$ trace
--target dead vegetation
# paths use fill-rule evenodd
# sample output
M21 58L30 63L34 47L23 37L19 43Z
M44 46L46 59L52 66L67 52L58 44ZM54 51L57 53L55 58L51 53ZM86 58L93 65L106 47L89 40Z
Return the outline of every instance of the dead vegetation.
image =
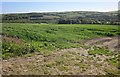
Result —
M89 47L88 49L82 48L84 47L77 48L65 49L57 51L54 52L48 55L45 55L37 53L30 55L26 55L22 57L8 58L10 59L3 60L3 74L23 75L58 75L99 75L114 74L118 74L118 68L115 66L106 61L108 59L112 57L109 54L108 56L104 55L99 55L97 54L93 55L89 55L88 51L90 50L94 50L94 46L100 47L103 48L107 48L111 51L117 51L118 40L117 37L104 37L102 38L98 38L90 40L85 42L85 45ZM16 39L18 38L9 38L4 36L3 39L3 40L8 41L14 40L13 42L19 43L21 41ZM114 58L114 55L113 56Z

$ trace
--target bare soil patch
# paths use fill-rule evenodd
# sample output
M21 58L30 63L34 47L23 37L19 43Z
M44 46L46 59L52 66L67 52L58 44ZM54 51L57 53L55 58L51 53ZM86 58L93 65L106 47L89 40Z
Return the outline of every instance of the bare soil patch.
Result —
M22 44L22 40L17 37L9 37L5 35L2 36L2 41L5 42L10 42L18 44Z
M118 51L118 49L120 45L119 40L120 42L120 39L117 37L104 37L100 38L97 38L89 40L85 42L85 45L90 47L95 46L100 47L104 47L108 49L110 51Z

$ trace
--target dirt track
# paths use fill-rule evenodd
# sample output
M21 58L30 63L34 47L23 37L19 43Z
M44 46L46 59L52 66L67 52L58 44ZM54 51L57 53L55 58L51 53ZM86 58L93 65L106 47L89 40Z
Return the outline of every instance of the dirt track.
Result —
M109 51L118 51L118 49L120 45L119 41L120 41L120 39L117 38L119 37L104 37L100 38L97 38L89 40L86 42L85 43L86 47L87 46L93 47L91 46L103 47L108 48Z
M111 65L105 61L105 60L109 58L110 56L101 55L93 56L89 55L88 52L88 51L92 49L93 46L103 47L107 48L111 51L117 51L118 43L118 38L116 37L105 37L101 38L97 38L89 40L84 43L86 46L90 47L90 49L86 49L81 47L79 48L77 48L65 49L54 52L51 54L47 56L42 55L40 54L36 54L28 57L28 56L19 57L15 58L11 58L6 60L3 60L3 74L24 74L22 75L34 74L38 75L51 74L56 75L61 74L72 74L89 75L97 75L102 74L102 75L106 74L105 69L106 68L110 68L114 70L117 70L117 68ZM64 70L61 70L61 67L63 67L65 66ZM97 66L95 65L99 65L99 67ZM62 59L63 61L61 61ZM60 60L61 62L59 62ZM62 62L62 64L60 63ZM80 63L80 67L79 65ZM85 65L82 65L83 64ZM48 66L45 66L46 65Z

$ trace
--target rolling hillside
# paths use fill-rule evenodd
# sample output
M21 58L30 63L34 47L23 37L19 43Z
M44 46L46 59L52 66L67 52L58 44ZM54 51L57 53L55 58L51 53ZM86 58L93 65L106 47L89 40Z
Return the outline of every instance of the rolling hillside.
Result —
M98 12L82 11L74 11L72 12L54 12L38 13L26 13L10 14L3 14L3 17L2 15L3 22L7 22L22 23L52 23L56 24L54 23L59 24L120 24L119 20L118 19L118 13L117 11L111 12Z

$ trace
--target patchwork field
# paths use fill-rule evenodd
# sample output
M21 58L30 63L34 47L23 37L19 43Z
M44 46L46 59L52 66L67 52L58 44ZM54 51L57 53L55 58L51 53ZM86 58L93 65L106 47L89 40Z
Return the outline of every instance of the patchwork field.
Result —
M75 24L42 24L14 23L3 23L2 31L1 36L2 34L2 48L3 68L3 74L10 74L14 75L18 74L27 75L56 75L74 75L78 74L83 75L107 75L105 74L114 75L119 74L118 63L118 48L119 44L118 43L120 32L118 32L118 26L114 25L105 25Z

